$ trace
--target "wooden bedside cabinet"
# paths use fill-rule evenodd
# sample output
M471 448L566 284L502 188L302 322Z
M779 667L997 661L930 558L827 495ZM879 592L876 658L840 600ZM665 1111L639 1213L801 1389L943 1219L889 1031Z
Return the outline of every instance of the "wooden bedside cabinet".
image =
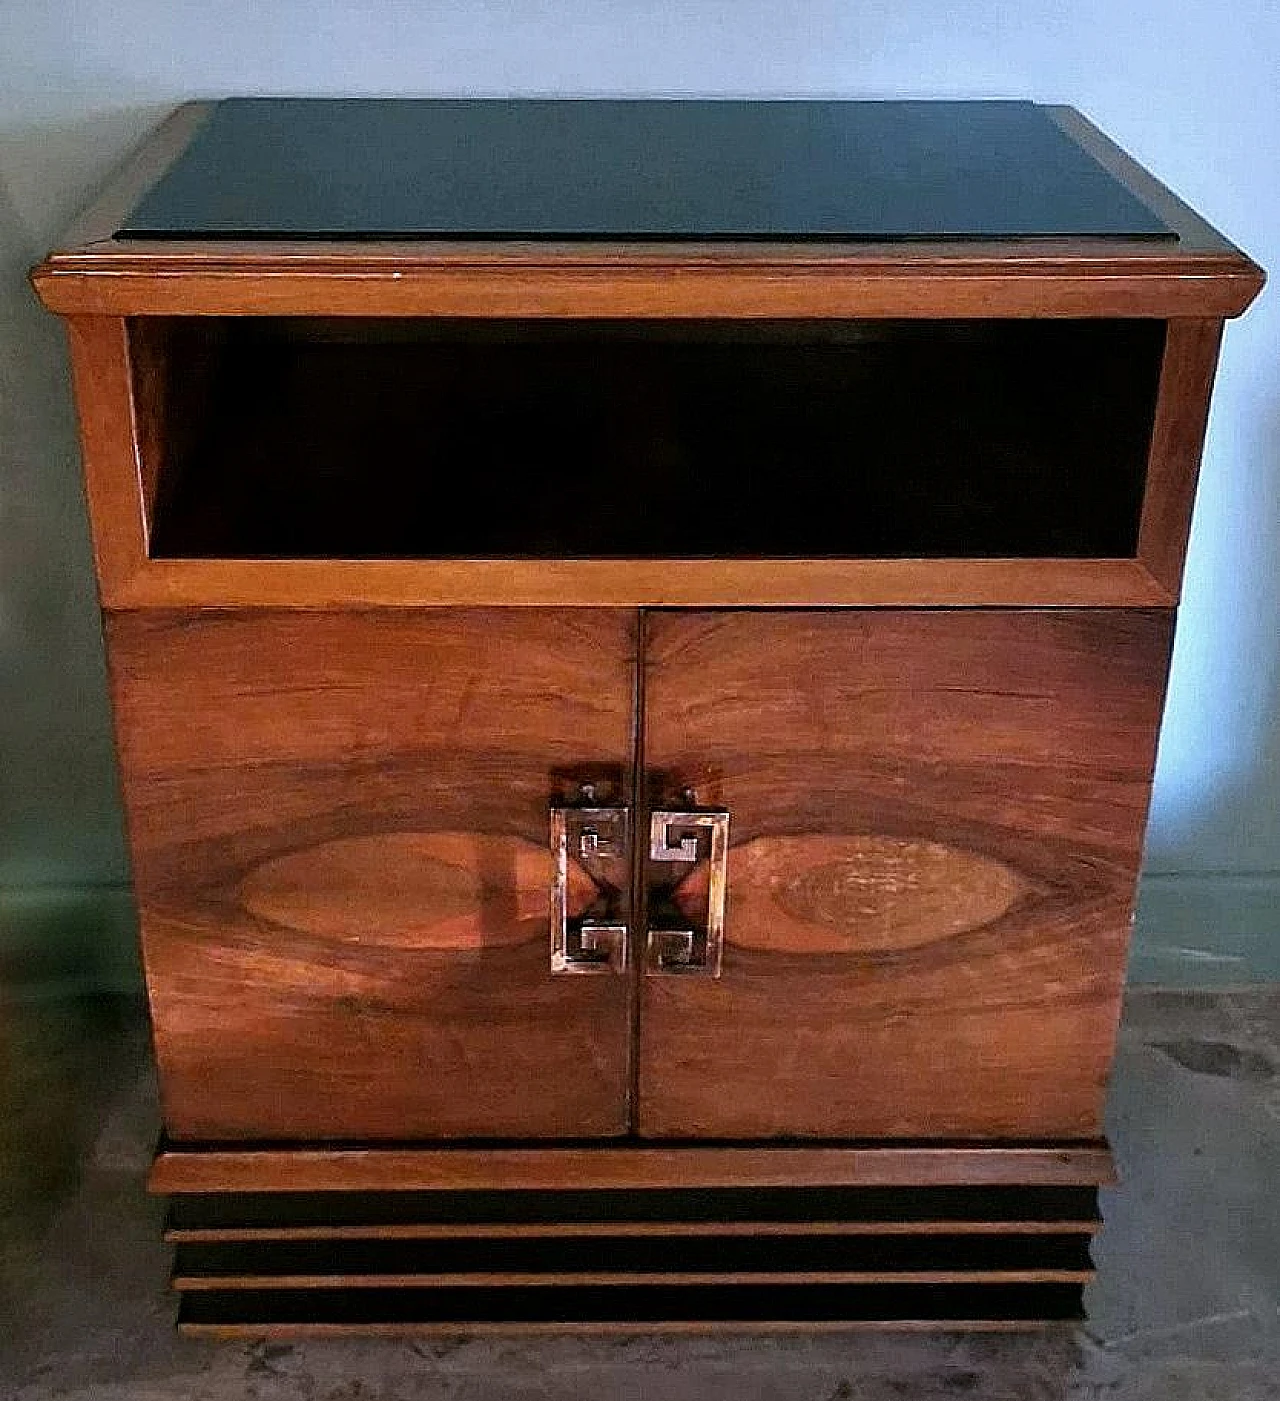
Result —
M152 1187L171 1196L181 1328L197 1334L514 1327L1016 1325L1079 1314L1099 1185L1112 1179L1102 1117L1196 473L1222 326L1259 292L1262 272L1071 110L1014 103L404 103L256 100L181 108L33 278L69 331L164 1118Z

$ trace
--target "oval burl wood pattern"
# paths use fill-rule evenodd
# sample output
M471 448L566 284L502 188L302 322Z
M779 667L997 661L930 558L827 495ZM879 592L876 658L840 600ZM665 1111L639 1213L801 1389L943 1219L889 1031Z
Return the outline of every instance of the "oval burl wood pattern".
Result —
M699 802L732 812L723 977L646 977L640 1016L640 1131L648 1136L1080 1139L1099 1134L1171 631L1171 616L1151 611L890 611L657 613L647 623L646 762L666 793L694 787ZM682 908L699 909L696 873L675 894Z
M553 869L551 852L524 839L471 832L395 832L341 839L278 857L251 871L240 886L241 903L248 914L286 929L356 943L371 940L384 947L465 949L546 939L548 895ZM569 910L579 912L592 901L596 887L580 865L569 862Z
M733 941L738 947L799 953L879 954L928 944L994 923L1020 900L1034 895L1037 889L1022 872L977 853L931 840L853 834L824 836L763 836L731 849L729 864ZM705 867L701 867L676 893L679 907L693 915L706 901Z
M590 777L608 794L630 793L636 618L624 612L426 610L425 612L166 612L108 617L113 690L167 1131L174 1139L342 1140L504 1135L538 1137L614 1135L626 1129L629 1030L626 980L614 977L554 978L549 969L548 803ZM575 901L590 894L578 870L571 890Z

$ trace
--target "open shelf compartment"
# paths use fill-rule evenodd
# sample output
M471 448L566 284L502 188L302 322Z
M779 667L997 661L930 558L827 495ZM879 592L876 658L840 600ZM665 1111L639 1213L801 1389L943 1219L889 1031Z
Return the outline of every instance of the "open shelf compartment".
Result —
M1162 320L597 321L224 317L134 318L129 331L153 560L778 559L1131 559L1135 554L1165 337Z

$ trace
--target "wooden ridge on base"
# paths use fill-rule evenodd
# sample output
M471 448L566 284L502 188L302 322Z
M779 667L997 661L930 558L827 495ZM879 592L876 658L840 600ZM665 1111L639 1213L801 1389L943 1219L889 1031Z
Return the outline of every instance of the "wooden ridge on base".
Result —
M1111 1155L1104 1141L1094 1140L1079 1143L1031 1146L919 1146L915 1147L654 1145L613 1147L316 1148L312 1149L162 1146L151 1169L149 1188L155 1193L488 1190L510 1189L818 1186L1107 1185L1115 1180Z
M1110 1156L1094 1148L855 1149L777 1149L597 1149L569 1149L345 1150L305 1153L162 1152L152 1180L177 1186L165 1237L177 1247L173 1285L181 1297L179 1327L188 1335L231 1336L557 1331L679 1331L863 1327L1019 1328L1081 1317L1082 1288L1094 1275L1089 1246L1097 1228L1096 1181L1110 1179ZM695 1172L723 1183L688 1185L671 1168L685 1151ZM371 1189L367 1182L409 1162L416 1160L400 1185ZM556 1168L572 1171L571 1186L519 1185L516 1166L524 1166L523 1183L543 1184ZM785 1167L809 1184L778 1185ZM341 1188L316 1189L316 1180L335 1181L348 1169ZM820 1162L837 1181L818 1182ZM244 1183L238 1192L226 1188L233 1173Z

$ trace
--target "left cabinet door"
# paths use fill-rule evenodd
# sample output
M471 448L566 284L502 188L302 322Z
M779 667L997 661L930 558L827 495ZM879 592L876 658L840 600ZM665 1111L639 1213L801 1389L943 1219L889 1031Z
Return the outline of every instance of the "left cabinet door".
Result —
M627 977L550 973L548 804L592 780L602 800L624 803L631 791L636 618L629 610L147 611L110 615L107 635L121 767L167 1131L173 1139L399 1139L468 1136L576 1137L620 1134L626 1130L629 1039ZM586 909L595 888L581 867L570 866L570 902Z

